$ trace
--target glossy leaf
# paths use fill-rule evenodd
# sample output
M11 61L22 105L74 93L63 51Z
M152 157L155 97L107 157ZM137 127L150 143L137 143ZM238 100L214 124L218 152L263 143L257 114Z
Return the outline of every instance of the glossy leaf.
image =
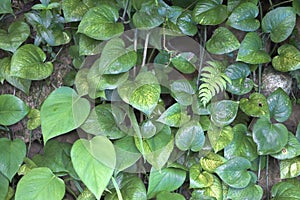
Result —
M204 188L200 190L199 189L197 193L192 192L194 193L194 197L192 196L191 200L200 200L198 199L205 200L223 200L223 189L222 184L220 180L217 176L213 175L213 183L211 186Z
M174 127L179 127L184 124L189 120L189 116L187 116L187 114L183 112L181 107L180 104L176 103L171 106L163 113L161 115L157 121L158 121L169 126Z
M293 71L299 69L300 69L300 52L297 48L293 46L288 44L284 44L278 48L278 53L279 55L274 57L272 61L272 64L274 68L278 71L284 72Z
M290 116L292 112L292 105L291 101L289 97L286 93L282 88L279 88L273 92L267 99L270 111L270 115L279 122L283 122L287 120Z
M289 131L288 138L288 142L283 149L279 152L275 154L270 155L273 157L274 157L279 160L290 159L300 155L300 143L296 137L290 132Z
M38 47L32 44L26 44L21 47L16 51L12 57L11 62L11 75L22 78L26 79L35 80L41 80L46 78L51 75L53 70L53 66L51 62L45 62L46 58L46 54Z
M36 109L31 109L29 113L28 114L27 128L30 130L33 130L40 126L41 123L40 118L40 111Z
M251 175L250 174L247 170L251 167L251 163L247 159L240 157L236 157L229 160L224 164L217 168L215 171L224 182L230 186L234 188L242 188L246 187L249 183L251 179Z
M62 9L64 13L64 15L66 22L74 22L79 21L83 18L84 14L88 11L88 7L84 2L84 0L66 0L62 1Z
M116 156L114 148L112 143L106 137L102 136L97 136L89 141L84 139L80 139L75 142L71 150L71 157L74 168L78 175L82 181L95 196L99 200L102 194L109 182L112 176L116 163Z
M77 128L85 121L89 114L90 110L90 106L88 100L81 98L76 93L73 89L66 87L61 87L52 92L47 98L42 105L40 114L41 116L41 123L43 135L44 143L45 143L50 139L56 136L61 135ZM56 125L59 124L59 126Z
M291 7L279 7L275 9L268 12L264 17L262 21L262 28L263 32L268 33L270 33L270 37L273 42L278 43L283 41L287 39L291 34L295 26L296 20L296 15L295 10Z
M258 16L259 12L258 8L256 5L256 4L249 2L245 2L236 7L231 14L228 19L227 24L232 27L239 30L244 31L254 31L258 29L260 25L260 24L259 20L255 19Z
M259 155L265 155L277 153L282 150L287 143L288 141L288 131L286 127L282 124L272 124L269 120L264 118L259 118L261 119L258 119L253 128L253 139L254 141L257 145L257 151Z
M170 88L172 93L172 97L173 95L175 99L180 105L185 106L191 105L193 100L193 96L195 93L195 92L192 86L187 80L183 79L178 79L180 80L177 80L172 83L171 82Z
M99 53L103 50L103 45L102 41L96 40L87 36L83 34L80 34L79 43L79 55L95 55Z
M12 5L11 4L11 0L3 0L0 5L0 14L9 13L13 13Z
M7 51L14 52L15 52L20 45L27 39L30 33L30 29L28 25L25 22L19 21L12 23L11 24L8 29L8 31L1 29L0 30L0 48Z
M27 199L38 199L36 200L48 199L59 200L63 198L65 193L65 185L62 179L59 178L54 175L49 168L43 168L35 168L30 171L23 177L21 179L18 183L16 191L15 198L16 200Z
M159 171L152 168L150 172L148 189L147 194L148 199L155 197L158 192L165 191L173 191L177 189L184 183L186 176L186 172L180 169L170 168L165 168Z
M177 200L185 200L185 198L182 194L176 193L172 193L164 191L159 193L158 194L156 197L157 200L164 200L168 199Z
M186 35L191 36L195 35L197 32L197 27L195 23L192 19L192 15L191 12L184 12L177 18L177 22L176 24L181 32L182 33Z
M255 117L263 117L261 116L269 117L270 115L269 107L266 99L265 96L259 93L252 93L249 98L250 99L242 98L240 101L240 107L243 112L250 116Z
M223 100L221 101L215 102L210 104L209 110L211 114L211 120L216 126L221 127L226 126L232 123L236 117L239 106L238 102L233 101L229 100Z
M204 170L209 172L212 173L216 170L215 169L224 164L224 163L228 160L223 157L219 155L212 152L211 152L206 155L206 156L201 158L200 161L201 166L203 169Z
M83 17L78 27L78 32L86 35L97 40L107 40L117 35L120 35L124 30L123 24L118 22L117 21L119 17L119 14L117 9L108 5L105 4L98 7L91 8Z
M201 170L201 166L198 164L191 166L190 169L189 173L190 177L190 188L203 188L208 187L212 185L214 181L214 179L213 175L205 171L203 171Z
M0 172L5 176L11 181L14 176L23 162L24 157L25 159L26 151L26 147L23 141L19 139L13 140L13 141L6 138L1 138L0 141L0 155L1 159Z
M290 183L284 182L278 182L273 186L271 191L272 197L272 199L277 200L296 200L300 199L300 191L298 187Z
M227 3L227 7L229 12L231 12L238 6L243 3L250 2L256 5L258 2L258 0L228 0Z
M156 126L154 124L151 120L148 120L144 122L141 127L141 136L144 138L150 138L156 134L157 130Z
M230 144L233 138L233 132L231 126L217 127L216 126L211 124L211 125L209 128L207 133L208 135L209 140L215 153L223 149L228 145Z
M16 123L23 119L28 113L29 112L29 108L22 100L15 96L8 94L3 94L5 95L0 95L0 124L3 125L8 126Z
M222 0L200 0L196 5L193 11L193 17L194 21L202 25L217 25L222 23L227 17L227 9L225 5L222 5Z
M197 58L195 54L191 52L183 52L172 58L171 61L175 68L180 71L180 72L189 74L192 73L196 70L195 62L197 61Z
M263 48L262 40L256 32L249 32L251 33L247 33L244 39L241 44L238 52L237 61L240 61L251 64L257 64L266 63L271 61L271 59L269 55Z
M300 175L300 157L294 157L296 158L288 159L280 161L280 178L283 179L291 178L296 177Z
M207 51L211 53L221 55L219 54L224 54L229 53L238 49L240 45L239 41L237 39L233 33L231 31L224 27L218 27L214 32L211 38L207 41L206 46Z

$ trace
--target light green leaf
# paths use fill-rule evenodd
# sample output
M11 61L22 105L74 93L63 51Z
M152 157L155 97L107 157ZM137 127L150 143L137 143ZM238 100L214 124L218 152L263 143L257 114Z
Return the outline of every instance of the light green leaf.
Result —
M190 169L189 174L190 178L190 188L203 188L208 187L212 185L214 181L214 178L212 174L205 171L202 171L201 168L200 164L196 164L190 167Z
M198 192L196 193L194 193L191 199L192 200L200 200L198 199L205 200L223 200L223 189L222 184L220 180L217 176L213 175L213 183L211 186L204 188L200 190L194 190Z
M165 191L169 191L169 192L173 191L177 189L184 183L186 176L186 172L180 169L170 168L165 168L159 171L152 168L150 172L148 189L147 194L148 199L155 197L158 192Z
M0 5L0 14L11 13L13 13L12 5L11 4L11 0L2 0L1 4Z
M26 151L26 147L23 141L19 139L13 140L13 141L6 138L1 138L0 141L0 155L1 159L0 172L5 176L11 181L14 176L23 162L24 157L25 159Z
M296 137L290 132L289 131L288 138L288 142L283 149L279 152L275 154L270 155L273 157L274 157L279 160L290 159L300 155L300 143Z
M161 115L157 121L158 121L169 126L175 127L179 127L184 124L188 121L189 121L189 117L186 113L182 111L182 107L177 103L176 103L171 106L164 112Z
M280 161L280 177L281 179L285 179L289 178L298 177L300 174L300 158L299 156L291 159L289 159Z
M124 30L123 24L117 21L119 17L119 14L117 9L108 5L105 4L98 7L91 8L83 17L83 18L78 27L78 32L86 35L97 40L107 40L117 35L120 35Z
M179 104L183 106L187 106L191 105L193 100L193 96L195 93L194 89L190 83L185 79L180 79L171 83L170 87L172 94L172 95Z
M240 107L243 112L250 116L255 117L260 117L264 116L265 117L269 117L270 115L269 107L266 99L265 96L259 93L252 93L249 98L250 99L242 98L240 101Z
M217 25L222 23L228 16L227 11L227 7L224 5L222 5L222 0L199 0L195 7L193 11L193 17L194 21L202 25Z
M271 61L271 57L269 55L263 48L262 40L256 32L249 32L251 33L247 33L244 39L241 44L240 48L238 52L237 61L240 61L251 64L257 64L266 63Z
M150 120L147 120L143 122L141 128L141 134L142 138L150 138L156 134L157 130L157 129L154 123Z
M269 120L264 118L259 118L261 119L258 119L253 128L253 139L254 141L257 145L257 151L259 155L264 155L273 154L278 152L282 150L283 147L287 144L288 140L288 131L286 127L282 124L272 124Z
M81 98L76 93L73 89L66 87L61 87L52 92L47 98L42 105L40 114L41 116L41 123L43 135L44 143L45 143L50 139L56 136L61 135L77 128L85 121L89 114L90 110L90 106L88 100ZM59 126L56 125L59 124Z
M258 15L259 13L258 6L256 6L256 4L250 2L246 2L241 4L233 10L233 11L229 17L227 22L226 23L230 26L236 29L243 31L254 31L258 29L260 25L260 24L259 20L255 19Z
M64 197L65 191L65 185L63 180L55 176L49 168L45 168L44 167L40 168L35 168L30 171L23 177L21 179L18 183L16 191L15 198L16 200L29 199L42 200L47 199L60 200Z
M5 95L0 95L0 124L3 125L8 126L16 123L23 119L28 113L29 112L29 108L22 100L15 96L8 94L3 94Z
M181 72L184 73L188 74L193 73L196 69L195 62L196 64L197 59L196 55L194 53L190 52L185 52L181 53L172 58L171 61L175 68Z
M295 26L296 20L296 15L295 10L291 7L279 7L277 8L272 10L267 13L264 17L262 21L262 28L263 32L268 33L270 33L271 40L276 43L282 42L283 41L287 39L291 34Z
M234 101L228 100L223 100L221 101L215 102L210 104L209 110L211 114L211 120L216 126L221 127L226 126L232 123L236 117L239 106L239 103Z
M84 14L88 11L88 7L84 2L86 1L82 0L64 0L62 3L62 9L64 13L64 15L66 22L74 22L79 21L83 18Z
M116 156L113 144L106 137L102 136L97 136L89 141L84 139L80 139L75 142L71 150L71 157L74 168L80 178L90 191L95 195L98 200L100 199L102 194L109 182L112 176L116 163Z
M246 170L251 167L251 165L250 161L244 158L240 157L236 157L229 160L224 164L217 168L215 171L223 181L231 187L236 188L243 188L247 186L250 183L251 177L250 173Z
M297 48L293 46L288 44L284 44L278 48L278 53L279 55L274 57L272 61L272 64L274 68L278 71L284 72L293 71L299 69L300 69L300 52Z
M207 133L208 135L209 140L213 148L215 153L223 149L228 145L230 144L233 138L233 132L231 127L229 126L225 126L221 128L211 124L211 126L209 128Z
M239 42L235 36L231 31L224 27L218 27L214 32L211 38L207 41L206 46L207 51L211 53L221 55L219 54L224 54L229 53L236 50L240 47L240 43Z
M8 31L1 29L0 30L0 48L7 51L14 52L15 52L20 45L27 39L30 33L30 29L28 25L24 22L20 21L16 21L16 22L10 24Z
M275 200L299 200L300 198L300 191L298 187L290 183L284 182L278 182L273 186L271 191L272 195L272 199Z
M26 44L21 47L16 51L12 57L11 62L11 75L14 76L26 79L35 80L41 80L46 78L51 75L53 70L53 66L51 62L45 62L46 58L46 54L38 47L32 44Z
M28 114L27 128L30 130L33 130L40 126L41 122L40 117L40 111L36 109L31 109L29 113Z
M7 178L0 173L0 191L1 191L0 195L0 199L6 199L7 193L8 195L9 187L9 182Z
M228 160L223 157L219 155L212 152L208 153L204 158L203 156L200 160L201 167L204 168L202 169L211 173L214 173L215 169L224 164L224 163Z
M172 193L165 191L158 193L158 195L156 197L157 200L164 200L168 199L177 200L185 200L185 198L182 194L176 193Z

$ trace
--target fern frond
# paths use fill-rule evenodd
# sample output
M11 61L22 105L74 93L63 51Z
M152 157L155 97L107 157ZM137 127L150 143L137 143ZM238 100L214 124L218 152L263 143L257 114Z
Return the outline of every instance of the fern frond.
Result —
M199 94L200 100L205 107L213 97L220 92L225 90L226 88L226 84L231 82L230 78L224 73L224 71L226 67L224 63L223 62L215 61L211 61L207 63L211 66L207 66L202 69L200 81L202 82L199 87Z

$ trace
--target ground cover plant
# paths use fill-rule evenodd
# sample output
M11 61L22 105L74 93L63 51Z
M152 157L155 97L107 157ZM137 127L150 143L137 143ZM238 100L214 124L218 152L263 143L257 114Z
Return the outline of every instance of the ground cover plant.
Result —
M263 199L300 199L300 92L300 1L218 0L96 0L1 0L0 8L0 199L80 199L129 200L156 199L191 200L214 199L218 200Z

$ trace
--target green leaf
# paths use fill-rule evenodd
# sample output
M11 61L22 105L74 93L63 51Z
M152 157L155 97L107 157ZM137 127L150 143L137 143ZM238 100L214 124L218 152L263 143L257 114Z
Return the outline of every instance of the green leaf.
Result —
M262 20L262 28L263 32L268 33L270 33L271 40L276 43L282 42L283 41L287 39L291 34L295 26L296 20L296 15L295 10L291 7L279 7L275 9L270 11L266 14Z
M259 20L255 19L258 15L259 13L258 6L256 6L256 4L250 2L246 2L241 4L233 10L233 11L229 17L227 22L226 23L230 26L236 29L243 31L254 31L258 29L260 25L260 24Z
M299 69L300 69L300 52L297 48L293 46L288 44L285 44L281 46L277 50L279 55L274 57L272 61L272 64L274 68L278 71L284 72L293 71Z
M247 130L247 127L243 124L239 124L233 127L233 134L234 136L232 141L229 145L225 147L224 152L224 154L225 158L230 159L236 157L243 157L251 161L255 160L258 156L256 151L257 147L252 138L249 134Z
M281 179L285 179L289 178L298 177L300 174L300 158L299 156L291 159L289 159L280 161L280 177Z
M168 199L177 200L185 200L185 198L182 194L176 193L172 193L165 191L158 193L158 195L156 197L157 200L164 200Z
M188 11L186 11L182 13L177 17L176 18L172 24L170 19L167 22L168 28L169 28L177 33L178 33L190 36L194 36L197 32L197 28L196 24L192 19L192 13ZM178 8L177 6L176 8Z
M242 98L240 101L240 107L243 112L250 116L255 117L269 117L270 115L269 107L266 99L265 96L259 93L252 93L249 98L250 99Z
M228 0L227 3L227 7L229 12L231 12L239 5L243 3L250 2L256 5L257 5L258 1L259 0Z
M23 162L24 157L25 159L26 151L26 147L23 141L19 139L13 140L13 141L6 138L1 138L0 141L0 155L1 159L0 172L5 176L11 181L14 176Z
M278 182L273 186L271 191L272 195L272 199L277 200L299 200L300 198L300 191L298 187L290 183L284 182Z
M190 121L179 128L176 134L175 139L175 143L178 148L182 151L184 151L191 150L195 152L200 151L203 145L204 145L205 139L204 133L199 123L195 121Z
M150 138L156 134L157 130L156 126L155 126L151 120L147 120L143 122L141 128L141 134L142 138Z
M46 78L51 75L53 70L53 66L51 62L45 62L46 58L46 54L38 47L32 44L28 44L21 46L13 55L11 61L11 75L14 76L26 79L35 80L41 80Z
M234 136L233 137L233 132L231 127L230 126L218 127L212 124L211 125L209 128L207 133L208 135L209 140L215 153L223 149L228 145L230 144Z
M102 50L103 52L103 45L102 41L96 40L85 35L84 34L80 34L79 43L79 54L80 56L85 55L94 55L99 54Z
M288 159L290 159L300 155L300 143L296 137L290 132L289 131L288 138L288 142L283 149L279 152L270 156L274 157L279 160Z
M191 105L193 100L193 96L195 93L194 89L190 83L185 79L179 79L170 84L170 88L172 93L172 95L179 104L183 106L187 106Z
M79 21L83 18L84 14L88 11L88 7L84 2L86 1L82 0L66 0L62 1L62 9L64 13L64 17L67 23L70 22L74 22Z
M228 16L227 11L227 7L224 5L222 5L222 0L199 0L195 7L193 11L193 17L194 21L202 25L216 25L220 24L225 21L225 20Z
M1 191L0 195L0 199L6 199L7 193L8 195L9 187L9 182L7 178L0 173L0 191Z
M40 126L41 122L40 117L40 111L36 109L31 109L29 113L28 114L27 128L30 130L33 130Z
M194 72L196 69L195 62L196 64L197 59L196 55L194 53L190 52L182 52L184 53L180 53L171 59L172 64L173 64L176 69L183 73L189 74Z
M43 168L45 167L41 168L35 168L30 171L23 177L21 179L18 183L16 191L15 198L16 200L27 199L34 199L38 200L47 199L60 200L64 197L65 191L65 185L63 180L55 176L49 168Z
M184 183L186 176L186 172L180 169L170 168L165 168L159 171L152 168L150 172L148 189L147 194L148 199L155 197L158 192L165 191L169 191L169 192L173 191L177 189Z
M262 40L261 39L258 34L259 33L253 32L249 32L251 33L247 33L245 37L240 46L240 48L238 52L237 61L240 61L251 64L257 64L266 63L271 61L271 57L269 55L263 48Z
M203 169L204 170L210 172L210 173L214 173L215 169L224 164L224 163L228 160L223 157L219 155L212 152L211 152L206 155L206 156L201 158L200 161L201 166Z
M292 105L291 101L289 97L286 93L282 88L279 88L273 92L267 99L270 111L270 115L279 122L283 122L287 120L290 116L292 112Z
M109 182L112 176L116 163L116 156L113 144L106 137L102 136L97 136L89 141L84 139L80 139L75 142L71 150L71 157L74 168L81 180L96 197L99 200L102 194Z
M98 7L91 8L83 17L78 27L78 32L86 35L97 40L107 40L117 35L120 35L124 30L123 24L117 21L119 17L119 14L117 9L108 5L105 4Z
M27 39L30 33L30 29L28 25L24 22L20 21L16 21L18 22L11 23L8 29L8 31L1 29L0 30L0 48L7 51L14 52L15 52L20 45Z
M50 139L56 136L61 135L77 128L85 121L89 114L90 110L90 106L88 100L81 98L76 93L73 89L66 87L61 87L52 92L47 98L44 102L41 108L41 123L43 135L44 143L45 143ZM59 126L56 125L59 124Z
M300 15L300 0L293 0L293 7L298 15L299 17Z
M171 106L164 112L161 115L157 121L167 125L170 126L175 127L179 127L184 124L188 121L189 121L189 117L186 113L182 111L182 107L177 103L176 103Z
M236 157L229 160L224 164L217 168L215 171L222 180L231 187L236 188L242 188L246 187L249 183L251 179L251 175L250 174L247 170L251 167L251 165L250 161L244 158L240 157Z
M214 32L211 38L207 41L206 46L207 51L211 53L221 55L219 54L224 54L229 53L236 50L240 47L240 43L239 42L235 36L231 31L224 27L218 27Z
M239 106L239 103L234 101L228 100L223 100L221 101L215 102L210 104L209 110L211 114L211 120L216 126L221 127L226 126L232 123L236 117Z
M190 188L203 188L208 187L212 185L214 181L214 179L213 175L205 171L203 171L202 173L200 164L197 164L192 166L191 165L189 173L190 177Z
M23 119L28 113L29 112L29 108L22 100L15 96L8 94L3 94L5 95L0 95L0 124L3 125L8 126L16 123Z
M204 188L200 190L194 190L198 192L196 193L194 193L191 199L192 200L223 200L223 189L222 184L220 180L217 176L213 175L213 183L211 186Z
M0 5L0 14L11 13L13 13L12 5L11 4L11 0L3 0Z
M282 150L283 147L287 144L288 140L288 131L286 127L282 124L272 124L269 120L264 118L259 118L261 119L258 119L253 128L253 139L254 141L257 145L257 151L259 155L264 155L273 154L278 152Z

